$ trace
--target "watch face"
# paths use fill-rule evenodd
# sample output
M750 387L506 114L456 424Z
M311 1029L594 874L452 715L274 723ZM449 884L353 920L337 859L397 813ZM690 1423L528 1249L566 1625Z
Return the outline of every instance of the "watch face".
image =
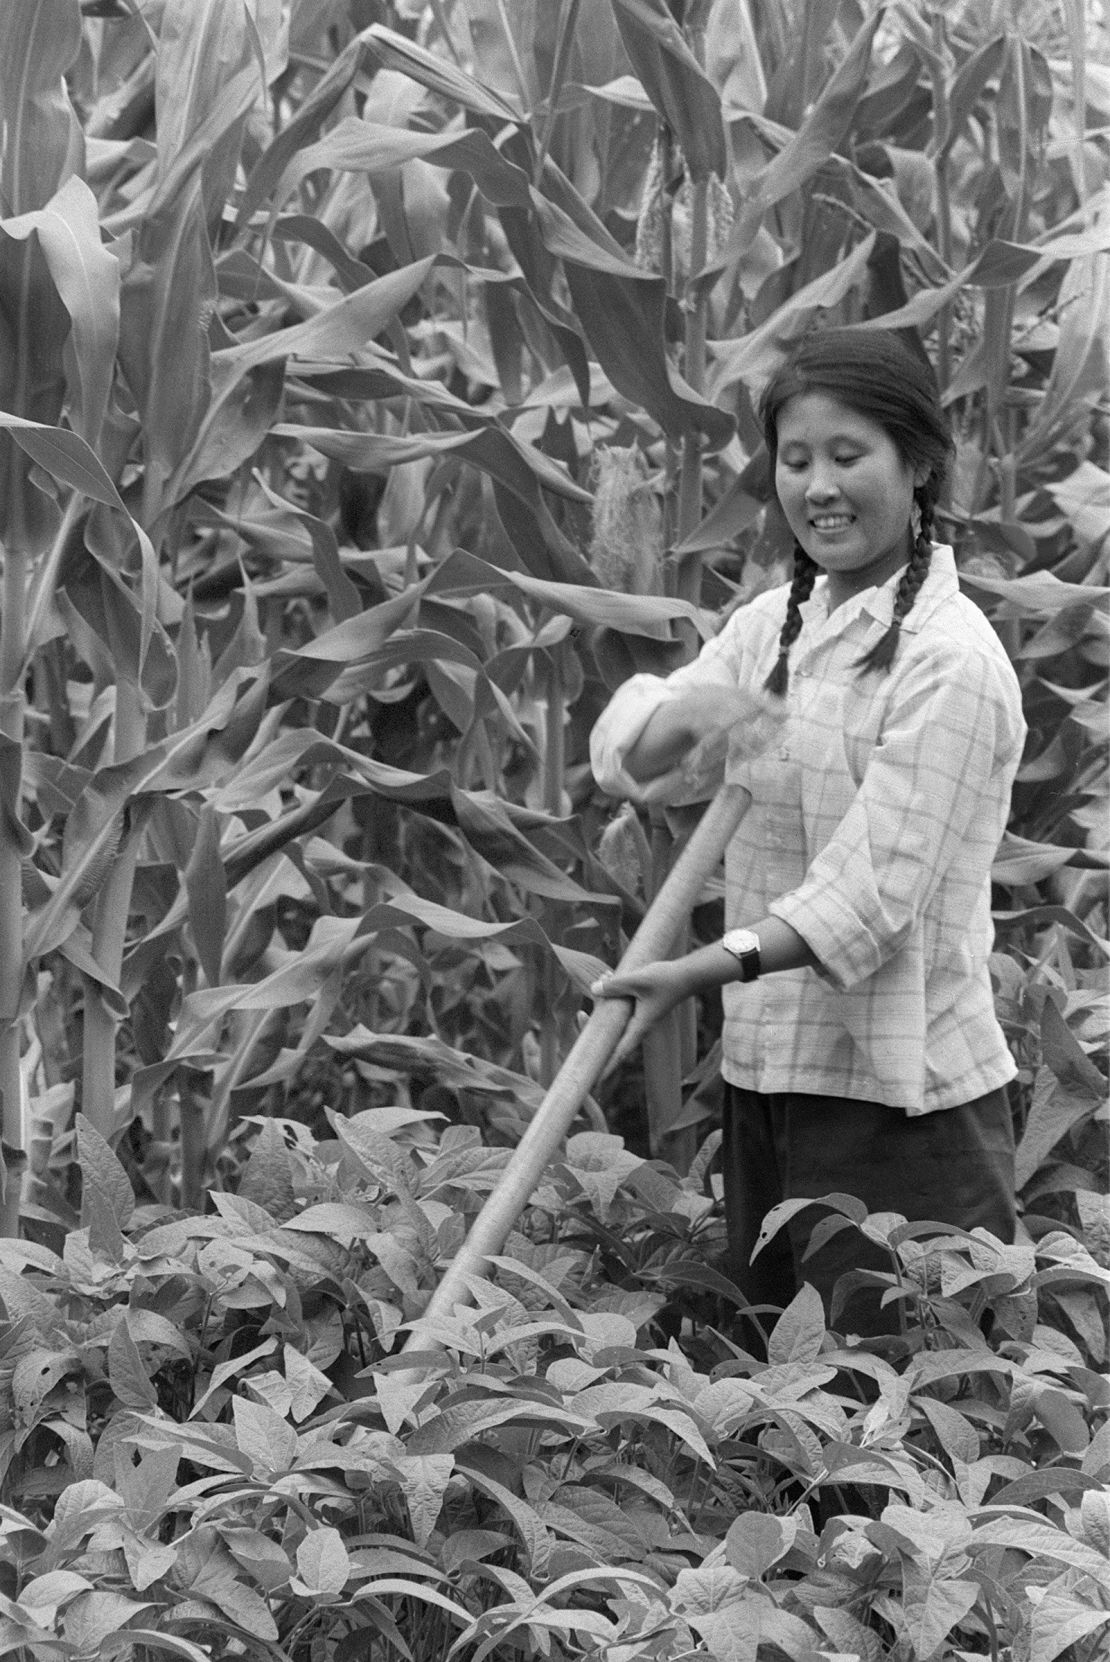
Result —
M743 929L730 930L724 935L722 943L727 950L735 954L758 953L760 944L757 936L751 931Z

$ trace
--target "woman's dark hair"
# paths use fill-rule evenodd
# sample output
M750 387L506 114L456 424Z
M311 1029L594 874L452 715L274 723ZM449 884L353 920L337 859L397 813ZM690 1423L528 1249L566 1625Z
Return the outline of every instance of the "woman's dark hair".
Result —
M777 456L777 427L782 409L789 400L807 393L822 393L882 427L907 467L928 470L923 482L913 491L920 521L912 550L895 596L892 621L880 640L855 665L863 671L887 671L895 658L902 619L910 612L929 569L935 508L944 487L953 450L949 426L940 402L936 380L925 356L892 331L845 327L816 331L801 338L774 374L760 398L759 410L773 481ZM819 569L796 541L794 575L776 663L765 684L767 690L784 696L788 683L788 653L801 628L800 607L812 591Z

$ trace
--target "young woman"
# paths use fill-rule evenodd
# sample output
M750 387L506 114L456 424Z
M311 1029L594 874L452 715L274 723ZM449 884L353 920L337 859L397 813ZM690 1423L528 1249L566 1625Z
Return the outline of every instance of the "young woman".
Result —
M844 1230L802 1262L819 1210L808 1207L750 1263L765 1212L784 1199L847 1192L879 1210L1014 1237L1013 1131L1005 1086L1016 1071L995 1016L987 963L993 940L989 878L1025 736L1017 681L1000 643L975 605L960 593L952 550L931 540L952 444L931 371L895 334L842 328L805 336L767 386L760 407L778 501L795 539L793 581L737 610L695 661L664 679L639 674L621 687L591 736L592 767L605 790L640 800L695 800L719 784L729 727L742 733L761 703L784 701L784 726L770 751L726 770L753 798L726 857L726 933L721 941L633 974L604 976L594 994L636 1001L618 1061L682 998L723 987L723 1175L731 1273L751 1304L785 1305L808 1280L829 1300L844 1271L890 1264L854 1230ZM857 1292L837 1326L861 1333L898 1327L897 1310Z

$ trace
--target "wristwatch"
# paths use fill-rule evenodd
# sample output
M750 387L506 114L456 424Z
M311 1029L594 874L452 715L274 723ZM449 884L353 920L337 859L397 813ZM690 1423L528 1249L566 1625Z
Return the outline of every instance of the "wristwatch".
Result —
M761 972L760 944L758 936L749 929L738 928L726 932L721 940L722 947L737 960L741 971L740 980L746 983L757 979Z

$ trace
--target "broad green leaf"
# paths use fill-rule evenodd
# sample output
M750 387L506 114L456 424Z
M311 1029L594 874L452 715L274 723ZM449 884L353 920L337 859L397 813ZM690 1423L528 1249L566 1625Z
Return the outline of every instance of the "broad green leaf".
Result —
M682 151L690 177L697 182L711 175L726 178L729 162L720 98L682 34L665 0L612 0L615 18L631 64L663 123L670 129Z
M296 1557L297 1575L300 1584L296 1589L309 1596L337 1597L343 1590L351 1573L350 1556L338 1530L331 1527L311 1529L297 1549Z
M917 1399L917 1405L935 1430L938 1441L945 1452L969 1465L978 1459L980 1451L979 1435L966 1415L952 1405L923 1395Z
M63 349L70 324L40 242L34 216L0 222L0 377L0 407L5 413L0 431L0 541L34 553L46 545L58 521L57 509L49 494L30 478L25 459L17 447L20 434L41 428L55 432L66 392Z
M446 1408L425 1419L409 1438L407 1449L410 1454L454 1453L474 1441L482 1432L510 1423L557 1427L569 1434L588 1430L590 1422L584 1417L549 1404L521 1399L506 1401L471 1401Z
M362 594L343 568L335 533L330 525L313 514L295 508L273 493L261 478L259 482L267 497L284 516L306 531L311 545L313 564L326 592L333 617L337 624L359 615L363 608Z
M214 362L228 365L238 375L246 374L249 370L292 357L321 358L345 357L371 344L421 286L437 261L431 256L368 283L302 322L220 350Z
M216 286L198 181L162 208L158 221L145 220L133 263L124 277L121 294L120 362L141 416L145 459L142 517L145 528L151 531L168 506L164 487L193 445L210 398L210 349L207 324L216 304Z
M881 329L924 328L969 285L976 285L988 290L1017 284L1025 288L1052 265L1104 252L1110 244L1110 221L1091 232L1064 234L1050 237L1040 244L1019 244L999 239L990 240L970 264L949 281L936 287L923 289L898 310L867 319L859 327Z
M911 1560L904 1564L903 1579L902 1618L903 1630L909 1639L914 1657L923 1662L935 1656L952 1631L972 1610L980 1594L979 1584L975 1581L941 1576Z
M1097 1585L1104 1588L1110 1587L1110 1571L1102 1554L1048 1523L1036 1521L1028 1514L1020 1518L989 1518L975 1524L970 1550L973 1554L980 1547L1002 1547L1025 1554L1034 1560L1065 1564L1092 1577Z
M470 1613L444 1595L422 1583L400 1578L389 1577L369 1581L360 1585L356 1596L360 1598L376 1598L384 1594L402 1595L441 1609L464 1628L469 1628L471 1624Z
M713 344L709 386L712 396L722 398L735 382L765 381L780 360L787 342L803 332L814 312L835 308L850 294L867 282L876 234L870 233L832 270L814 279L796 292L761 325L744 336Z
M533 203L545 246L562 260L576 315L597 358L613 386L632 403L643 407L669 435L703 434L711 450L723 447L735 431L733 419L725 410L703 400L674 369L666 350L664 325L667 297L663 280L617 258L587 236L559 206L534 192Z
M132 519L113 482L89 445L76 433L64 428L23 419L0 410L0 431L6 430L28 456L59 481L123 514L138 540L142 560L141 603L143 656L154 627L154 613L159 580L154 549L144 530Z
M1052 1069L1046 1065L1039 1069L1034 1079L1031 1103L1016 1154L1015 1180L1019 1188L1028 1183L1063 1137L1075 1126L1091 1116L1096 1101L1085 1088L1079 1095L1063 1087Z
M82 136L63 79L79 53L82 40L82 21L76 0L6 0L0 11L0 108L4 113L4 129L0 139L0 205L4 214L23 214L44 207L65 179L79 166Z
M586 560L559 530L540 494L540 485L572 500L582 500L586 493L535 448L521 443L504 427L494 423L470 432L424 434L407 438L386 434L367 434L278 423L273 430L275 436L295 439L357 471L379 472L416 459L453 454L479 468L527 508L536 543L550 557L543 561L540 575L553 575L566 582L589 583L593 574ZM538 553L527 547L518 550L525 565L539 564Z
M1049 1587L1032 1609L1030 1620L1030 1662L1055 1662L1055 1659L1110 1623L1110 1612L1093 1607L1070 1590Z
M348 117L316 142L299 151L281 176L279 201L316 170L349 170L372 175L390 172L413 160L470 174L486 199L498 206L529 207L529 179L523 171L505 158L481 129L435 134L385 126Z
M857 1662L883 1662L883 1645L879 1635L846 1609L825 1605L814 1608L814 1617L832 1643L831 1648L837 1652L855 1658Z
M84 1192L87 1197L94 1189L100 1193L111 1209L121 1231L126 1228L133 1214L135 1202L131 1181L126 1171L106 1141L83 1114L76 1116L77 1156L82 1175Z
M769 21L773 32L764 49L768 56L769 82L765 112L794 130L800 126L805 113L818 94L820 84L828 71L830 57L835 49L829 37L838 9L836 0L809 0L802 13L789 13L783 8L777 9ZM919 37L927 32L919 22L916 31Z
M1084 1493L1080 1506L1083 1538L1097 1551L1101 1551L1110 1561L1110 1494L1103 1488L1092 1487Z
M273 15L272 5L228 6L220 0L168 0L162 18L156 56L156 109L158 148L158 183L152 213L181 193L195 175L203 193L205 219L212 224L222 210L233 184L241 140L240 125L252 106L265 92L265 74L282 68L273 51L265 67L256 60L255 46L260 40L258 26L270 34L267 17Z
M718 1662L756 1662L759 1646L763 1613L771 1608L765 1599L756 1599L749 1596L746 1580L727 1563L709 1567L683 1568L677 1575L671 1597L672 1604L686 1618Z
M866 83L873 41L883 15L879 9L861 25L844 60L824 87L799 128L756 181L754 200L742 210L741 223L751 235L759 218L770 207L803 187L828 157L840 147L847 134Z
M19 1605L53 1625L58 1609L80 1592L91 1590L93 1585L86 1577L71 1570L56 1569L34 1577L23 1586L19 1596Z
M129 1599L114 1591L94 1590L79 1595L67 1608L63 1621L63 1630L66 1640L76 1648L78 1654L95 1655L106 1640L143 1612L152 1608L150 1601L140 1602Z
M184 1658L186 1662L210 1662L210 1652L182 1637L139 1627L127 1628L128 1637L136 1644L141 1644L147 1649L174 1657Z
M298 1441L297 1432L285 1420L263 1405L236 1394L232 1400L235 1441L240 1453L250 1459L257 1474L282 1472L290 1469L296 1456Z
M706 72L721 91L722 100L730 117L737 109L761 111L766 103L767 84L755 23L752 0L729 0L711 7L706 29Z
M376 1065L402 1073L428 1074L440 1083L454 1089L518 1101L527 1112L538 1108L543 1096L542 1087L525 1076L476 1056L470 1055L434 1036L406 1035L373 1032L357 1025L344 1035L329 1035L325 1042L341 1056L360 1057Z
M288 164L298 152L308 149L319 128L343 98L354 79L364 67L369 56L368 38L365 30L348 43L300 104L292 118L283 124L252 169L240 198L237 220L239 227L245 226L257 208L270 198L276 203L278 199L277 184Z
M645 1541L633 1523L629 1521L617 1503L607 1496L579 1485L564 1485L555 1491L553 1498L539 1502L537 1509L542 1520L555 1534L579 1543L596 1562L607 1564L624 1564L641 1562L645 1556Z
M295 1209L293 1166L281 1127L273 1120L265 1119L260 1129L240 1178L238 1194L260 1206L278 1223L289 1223Z
M38 1420L43 1402L60 1381L77 1370L79 1364L76 1351L66 1348L50 1348L37 1344L25 1349L15 1363L11 1378L10 1397L15 1427L30 1430Z
M1105 869L1107 858L1096 851L1024 838L1008 830L1004 835L992 866L992 880L996 883L1019 887L1035 883L1067 866L1089 869Z
M455 1469L454 1455L446 1454L396 1455L391 1463L398 1474L407 1506L415 1544L421 1548L425 1548L440 1516L447 1488Z
M373 25L364 35L382 66L404 74L472 113L499 123L508 122L517 125L522 119L521 112L514 104L482 84L463 70L383 25Z
M199 722L133 761L99 771L80 796L66 828L65 856L60 877L48 900L30 916L24 935L24 952L28 963L61 945L75 929L81 911L119 845L126 813L136 814L135 798L158 790L198 786L231 770L254 738L266 690L265 677L235 675L219 692Z
M1070 1465L1056 1464L1038 1470L1031 1469L992 1494L992 1505L1002 1508L1013 1507L1031 1507L1051 1496L1067 1498L1073 1505L1078 1501L1081 1507L1087 1507L1088 1498L1104 1512L1109 1504L1105 1489L1096 1480ZM1084 1530L1076 1532L1097 1550L1104 1550L1104 1542L1084 1526ZM1084 1452L1088 1444L1085 1439L1080 1452Z
M265 1591L275 1592L288 1582L291 1570L289 1557L281 1546L259 1530L248 1528L231 1528L224 1531L224 1541L235 1559Z
M754 1580L762 1577L790 1548L797 1533L796 1519L770 1516L756 1512L742 1513L730 1526L725 1537L725 1547L728 1563L743 1576Z
M109 1383L116 1397L128 1408L142 1410L156 1408L158 1396L128 1325L127 1314L122 1311L110 1337L107 1354Z
M1090 460L1084 460L1073 472L1059 482L1049 482L1046 486L1057 506L1068 518L1079 540L1093 549L1098 547L1106 535L1106 528L1110 520L1110 473Z
M464 550L455 550L427 580L427 595L487 593L513 588L551 610L586 625L614 629L659 640L670 639L674 620L687 620L704 639L712 630L711 620L704 610L680 599L650 595L632 595L573 583L549 582L521 572L496 568Z
M244 375L236 364L219 357L210 363L210 395L188 452L183 456L166 482L165 495L168 506L181 501L196 485L212 479L228 477L257 453L280 411L284 386L284 365L280 362L264 364Z
M998 596L1004 603L995 613L999 616L1031 616L1051 618L1065 608L1075 606L1104 608L1110 595L1110 587L1063 581L1049 570L1012 578L996 577L965 570L960 573L962 583Z
M1043 1060L1051 1069L1065 1090L1076 1094L1089 1096L1093 1102L1104 1103L1106 1096L1106 1079L1083 1049L1067 1024L1056 1000L1050 997L1045 1002L1042 1012L1040 1034Z
M258 768L245 767L232 788L215 800L222 809L252 800L249 793L270 788L293 766L331 762L346 775L327 787L305 813L317 824L330 817L340 802L362 793L378 794L459 829L476 853L513 881L535 893L602 906L616 904L614 896L580 888L531 838L528 831L558 829L560 822L529 811L491 793L464 792L443 772L425 776L394 768L302 731L289 732L260 754ZM373 909L365 919L368 928L418 918L438 928L441 921L449 933L474 928L462 916L423 902L417 896L407 895L397 902L400 914L391 905ZM559 948L560 959L578 981L588 966L586 955ZM522 930L521 939L542 940L525 916L510 925L495 925L492 932ZM238 853L231 847L226 852L229 886L239 880ZM259 833L266 854L273 852L266 829ZM486 934L486 925L478 924L477 934Z
M773 1363L796 1362L813 1362L820 1354L826 1331L823 1305L819 1293L807 1282L783 1312L772 1333L768 1345L768 1359Z
M935 1569L949 1555L957 1557L966 1551L972 1532L971 1523L959 1503L939 1501L923 1511L898 1503L889 1504L882 1510L881 1521L911 1543L914 1549L914 1560L918 1568L928 1567Z
M9 363L7 378L0 369L0 404L7 411L55 424L68 379L65 368L68 354L72 352L74 372L69 390L70 418L82 437L95 446L99 435L112 381L119 320L119 266L116 257L103 246L94 195L80 179L71 176L43 208L0 223L0 312L8 311L8 322L21 346ZM14 311L10 301L13 259L22 263L21 295ZM33 401L21 388L22 382L37 387Z
M245 8L227 7L218 0L165 0L156 56L156 90L161 170L164 174L206 116L226 81L244 66L251 56Z
M547 1582L553 1542L551 1534L534 1507L484 1471L475 1458L475 1450L459 1457L459 1470L463 1471L474 1487L500 1507L517 1531L528 1557L529 1573L536 1581Z
M186 1589L192 1600L205 1601L199 1607L207 1612L207 1627L218 1629L222 1624L213 1620L210 1613L213 1606L227 1619L230 1629L237 1637L244 1632L265 1642L274 1643L278 1637L277 1625L268 1605L259 1594L236 1575L227 1559L222 1554L205 1564Z

